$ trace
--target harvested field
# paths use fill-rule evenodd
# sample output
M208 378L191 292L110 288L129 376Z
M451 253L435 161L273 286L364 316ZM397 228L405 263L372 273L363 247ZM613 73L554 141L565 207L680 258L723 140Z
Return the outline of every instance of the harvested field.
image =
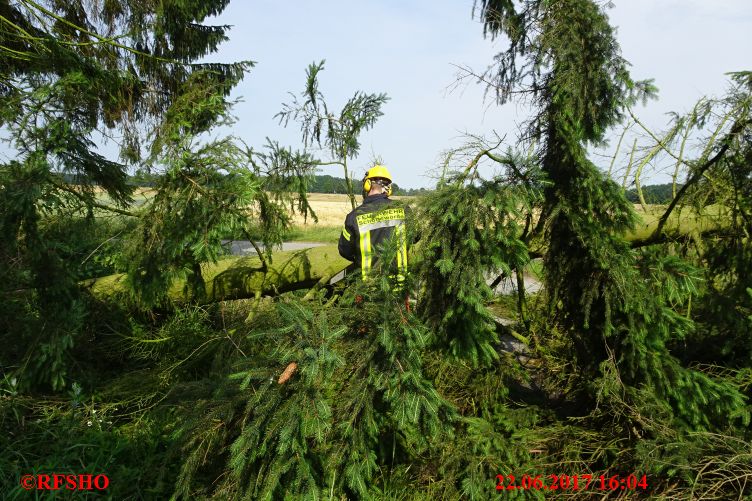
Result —
M346 194L330 194L312 193L307 196L318 218L318 225L323 227L342 226L346 216L351 210L351 206L349 198ZM293 219L295 225L303 227L310 226L314 224L310 219L306 224L302 216L296 215ZM409 199L413 197L406 197L396 196L391 198L397 200ZM362 203L362 197L356 195L356 205Z
M350 202L348 196L344 194L309 193L308 198L318 218L318 224L314 223L310 218L306 222L301 215L296 214L293 218L293 224L297 227L308 228L315 225L323 227L337 227L342 225L346 215L350 212L351 208ZM152 197L154 193L154 189L138 187L134 190L133 198L137 206L140 206ZM101 199L106 202L108 198L101 190L97 189L100 194ZM356 204L362 203L362 197L356 195ZM397 200L402 199L408 199L413 197L403 197L397 196L392 198Z
M319 194L313 193L308 195L312 207L318 218L318 226L342 226L345 216L351 211L351 205L348 196L344 194ZM314 224L312 220L304 221L303 217L296 214L293 220L295 225L306 226L310 226ZM361 202L357 198L356 202Z

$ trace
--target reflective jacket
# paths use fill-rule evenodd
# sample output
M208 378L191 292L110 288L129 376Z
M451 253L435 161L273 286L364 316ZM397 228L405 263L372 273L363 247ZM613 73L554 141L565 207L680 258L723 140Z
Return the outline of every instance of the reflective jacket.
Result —
M388 240L395 234L398 239L398 249L396 258L398 271L397 280L402 281L407 270L407 241L405 233L406 215L409 215L409 208L392 200L385 194L378 194L366 197L361 205L347 215L339 241L338 248L341 256L351 261L360 268L362 277L367 278L375 262L375 250L378 245Z

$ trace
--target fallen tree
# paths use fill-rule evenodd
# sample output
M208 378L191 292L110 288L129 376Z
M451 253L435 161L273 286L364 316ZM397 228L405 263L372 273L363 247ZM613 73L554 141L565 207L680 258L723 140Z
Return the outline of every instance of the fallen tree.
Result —
M204 304L218 301L251 298L260 295L274 295L294 290L306 289L329 282L333 277L344 270L351 263L339 256L336 245L328 245L295 251L280 251L275 253L273 261L265 267L257 256L229 257L214 263L203 263L201 267L207 293L197 303ZM708 206L698 213L695 209L684 208L671 214L660 234L656 234L661 211L643 215L643 221L625 237L635 248L663 241L685 238L721 231L728 226L729 210L721 206ZM86 281L83 284L95 298L105 301L128 293L125 274L116 274ZM174 303L186 302L193 299L185 280L175 280L166 295ZM531 249L531 254L542 255L540 251Z
M724 205L709 205L698 211L690 207L680 207L669 212L662 206L641 215L642 222L638 223L633 231L626 235L626 239L631 243L632 247L638 247L666 241L709 234L727 229L731 226L731 211Z
M310 288L319 283L325 283L348 266L350 262L340 257L335 244L301 250L276 252L272 261L265 267L258 257L231 257L220 260L216 263L204 263L201 267L206 289L206 295L196 301L202 304L225 300L251 298L260 295L275 295L293 290ZM95 298L103 300L116 298L128 293L125 274L116 274L86 281L83 284ZM168 299L176 303L186 302L193 299L184 280L177 280L172 285L167 294Z

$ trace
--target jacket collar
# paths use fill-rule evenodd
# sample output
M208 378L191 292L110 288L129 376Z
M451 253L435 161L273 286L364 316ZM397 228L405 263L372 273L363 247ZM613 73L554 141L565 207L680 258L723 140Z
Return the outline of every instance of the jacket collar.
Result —
M365 197L363 201L364 205L366 203L370 203L376 200L389 198L387 197L389 196L385 193L379 193L381 194L370 195Z

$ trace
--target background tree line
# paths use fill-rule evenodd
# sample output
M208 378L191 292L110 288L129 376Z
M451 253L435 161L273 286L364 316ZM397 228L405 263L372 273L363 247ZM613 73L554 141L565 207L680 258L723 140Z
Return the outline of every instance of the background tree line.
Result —
M340 194L348 194L348 185L344 178L328 175L315 174L309 179L308 190L311 193ZM664 183L662 184L649 184L641 187L646 202L650 204L668 204L672 199L672 183ZM128 185L139 187L155 187L160 174L143 171L127 176ZM396 183L392 183L393 195L402 196L418 196L430 193L433 189L427 188L413 188L403 189ZM626 190L626 198L631 202L636 203L640 201L636 188ZM74 175L62 173L61 178L66 184L77 184L77 180Z

